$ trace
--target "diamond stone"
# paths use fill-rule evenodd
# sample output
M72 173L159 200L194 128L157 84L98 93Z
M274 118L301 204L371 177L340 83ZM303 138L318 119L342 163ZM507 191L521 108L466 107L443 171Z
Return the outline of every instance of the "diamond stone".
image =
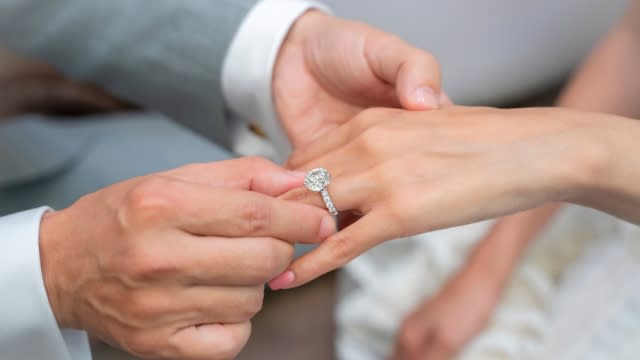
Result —
M330 184L331 178L329 172L325 169L321 168L317 168L312 170L308 173L306 178L304 184L308 189L315 192L319 192L326 188Z

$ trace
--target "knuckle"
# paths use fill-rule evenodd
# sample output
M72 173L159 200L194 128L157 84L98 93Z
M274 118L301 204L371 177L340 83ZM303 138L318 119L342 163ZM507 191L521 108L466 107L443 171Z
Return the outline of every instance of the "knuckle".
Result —
M285 270L293 256L294 249L292 245L278 240L265 240L263 249L260 252L260 259L254 262L252 272L257 283L265 283L281 273L281 272Z
M262 252L263 257L260 261L256 262L255 272L262 282L268 278L273 274L277 272L277 264L276 253L271 245Z
M269 227L271 214L270 213L268 205L265 200L255 198L245 202L240 209L240 218L242 222L242 229L244 233L251 234L262 233Z
M130 189L126 195L125 202L123 209L126 213L126 218L137 224L142 224L155 223L164 219L172 210L175 206L174 200L169 194L174 193L171 190L171 181L167 179L157 178L152 178L143 181Z
M388 135L385 129L381 126L372 126L363 131L356 141L356 145L359 151L369 156L375 156L381 152L381 148L385 143L385 139Z
M262 310L263 305L264 291L262 286L259 286L241 299L241 305L244 310L244 320L250 320Z

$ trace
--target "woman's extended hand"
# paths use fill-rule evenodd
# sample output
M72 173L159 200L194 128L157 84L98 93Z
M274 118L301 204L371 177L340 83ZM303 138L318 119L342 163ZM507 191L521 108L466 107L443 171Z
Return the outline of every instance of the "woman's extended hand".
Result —
M561 109L535 109L501 110L486 108L451 107L441 111L425 112L407 112L399 110L375 109L367 111L292 156L288 165L294 168L309 169L323 167L329 170L334 179L328 189L338 210L354 212L361 216L356 222L326 240L319 248L293 263L288 270L270 284L276 288L288 288L298 286L341 266L381 242L396 238L496 217L553 201L573 201L592 205L599 201L584 198L587 188L594 188L593 179L600 179L609 170L610 147L629 131L628 127L636 128L632 121L607 115L583 113ZM324 207L320 196L301 187L285 195L288 200L294 199Z

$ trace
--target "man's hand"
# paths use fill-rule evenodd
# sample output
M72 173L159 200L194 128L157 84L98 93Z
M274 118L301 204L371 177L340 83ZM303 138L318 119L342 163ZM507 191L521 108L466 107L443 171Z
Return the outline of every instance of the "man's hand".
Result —
M295 149L300 149L328 131L351 119L365 107L400 107L410 110L428 110L438 108L441 102L449 102L445 95L441 95L439 66L435 58L430 54L411 46L395 36L380 31L363 24L339 19L316 11L310 11L301 17L291 30L281 49L274 69L273 86L276 106L283 125Z
M46 215L42 223L40 244L43 276L50 303L60 327L83 329L109 343L119 346L140 357L159 359L227 359L235 357L250 335L250 319L261 309L264 284L286 268L292 259L294 242L317 242L333 233L333 220L326 212L308 205L278 200L273 197L302 184L301 174L291 173L263 160L248 158L209 164L192 165L175 170L130 180L86 196L67 209Z

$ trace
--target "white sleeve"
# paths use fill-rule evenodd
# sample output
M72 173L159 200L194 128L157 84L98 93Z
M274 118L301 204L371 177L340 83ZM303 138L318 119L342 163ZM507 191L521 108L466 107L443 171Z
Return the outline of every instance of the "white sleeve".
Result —
M91 354L86 333L76 330L60 330L49 304L41 272L39 242L39 232L42 215L49 209L41 208L11 215L0 218L0 359L14 360L29 359L73 360L91 360Z
M302 0L261 0L248 14L236 34L230 46L225 59L222 71L222 86L226 104L233 113L245 119L256 121L265 132L275 147L280 158L286 157L291 151L290 141L281 126L274 104L272 93L272 72L280 48L290 29L300 16L308 10L314 8L329 12L327 8L317 2Z

